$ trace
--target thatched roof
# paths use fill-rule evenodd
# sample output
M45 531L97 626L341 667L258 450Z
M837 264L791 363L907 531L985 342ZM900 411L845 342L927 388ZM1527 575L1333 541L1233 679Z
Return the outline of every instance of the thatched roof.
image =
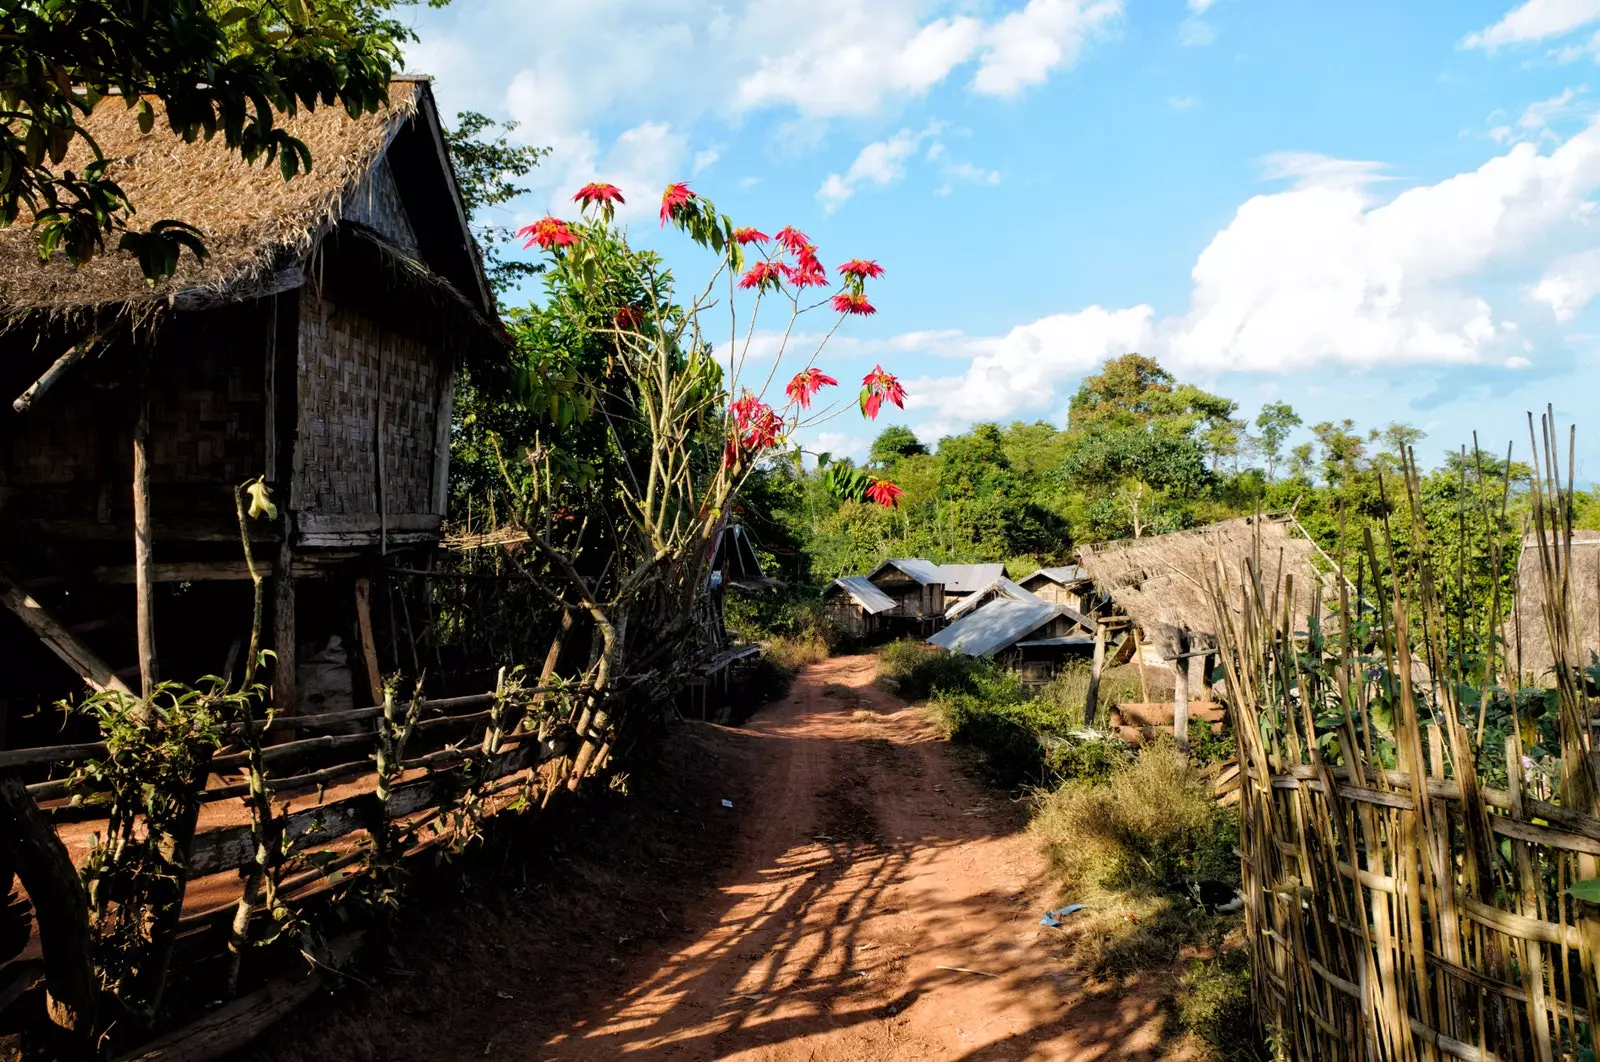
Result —
M1531 535L1524 538L1518 569L1514 614L1504 633L1508 661L1511 668L1517 668L1520 647L1520 672L1539 684L1551 685L1554 659L1543 611L1546 598L1537 538ZM1582 667L1590 665L1590 651L1600 650L1600 533L1576 531L1573 536L1569 573L1572 598L1572 617L1577 628L1577 659L1570 662Z
M167 128L158 105L153 132L140 133L135 112L118 97L105 98L83 123L111 163L108 171L138 211L131 220L135 229L170 217L198 227L210 254L203 262L184 251L175 275L152 286L145 281L134 256L108 249L75 270L59 254L41 264L36 253L36 235L25 218L0 231L0 315L13 318L38 312L69 315L103 307L137 305L200 292L248 297L278 270L304 259L340 218L346 199L359 189L401 128L425 110L430 135L438 131L427 81L407 78L391 82L388 108L353 119L339 106L323 106L280 119L284 127L309 146L312 170L285 182L276 165L248 164L218 138L185 143ZM474 257L470 267L456 263L451 278L463 299L481 314L492 313L480 288L482 273ZM459 207L459 197L446 161L444 181L436 181L443 213ZM86 145L77 141L61 169L80 168L91 157Z
M1214 643L1217 624L1209 590L1220 558L1233 611L1241 611L1241 574L1247 559L1256 559L1269 594L1279 584L1280 574L1294 576L1293 614L1303 622L1312 605L1314 589L1328 585L1316 562L1318 551L1290 519L1243 517L1183 532L1080 547L1080 560L1099 590L1110 595L1115 605L1143 628L1149 640L1164 650L1171 650L1176 632L1185 631Z

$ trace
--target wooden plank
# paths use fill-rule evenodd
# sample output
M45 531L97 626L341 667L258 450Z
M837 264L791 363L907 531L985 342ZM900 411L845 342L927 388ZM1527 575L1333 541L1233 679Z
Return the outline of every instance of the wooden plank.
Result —
M371 619L370 601L371 581L363 576L357 579L355 585L355 603L359 636L368 684L369 695L374 706L383 703L382 679Z
M275 709L281 714L292 716L298 711L298 692L296 650L297 629L296 618L296 602L293 569L294 551L294 529L293 518L286 508L282 516L283 531L274 581L273 641L276 657L274 664L272 698Z
M48 648L82 677L86 684L97 691L113 689L132 695L132 691L114 672L111 668L61 624L48 614L37 601L17 586L14 580L0 574L0 603L19 618Z
M391 535L397 532L438 532L442 522L439 514L403 514L389 513L385 518L374 512L357 514L333 514L299 513L298 529L302 536L347 534L359 532L376 534L386 526Z
M436 418L434 452L435 457L432 500L434 513L442 518L447 511L449 495L449 474L455 369L453 362L446 369L440 382L439 397L435 413Z
M1095 641L1084 711L1084 725L1089 728L1094 726L1098 708L1099 689L1106 658L1108 627L1104 624L1095 624Z
M274 979L261 988L208 1013L196 1021L120 1057L116 1062L212 1062L238 1051L319 992L332 974L307 970L296 976ZM361 942L362 933L358 931L337 939L331 944L328 955L319 957L319 965L336 968L345 964L353 957Z

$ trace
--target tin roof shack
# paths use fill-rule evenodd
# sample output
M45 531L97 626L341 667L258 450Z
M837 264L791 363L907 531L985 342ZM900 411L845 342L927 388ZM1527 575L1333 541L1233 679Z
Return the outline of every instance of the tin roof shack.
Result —
M894 558L881 562L865 579L895 602L895 608L879 615L884 630L899 634L929 635L940 626L945 608L945 575L938 565L918 558Z
M1519 671L1522 684L1549 688L1555 684L1555 658L1545 617L1546 587L1537 535L1524 536L1517 573L1516 596L1512 616L1503 630L1509 670ZM1600 564L1600 532L1573 531L1570 558L1566 565L1570 580L1571 607L1567 614L1575 630L1574 646L1578 657L1568 662L1581 668L1590 665L1590 652L1600 647Z
M282 711L296 708L296 646L333 647L334 661L363 660L353 685L361 702L376 693L377 673L413 669L414 656L398 646L425 622L387 593L371 608L371 579L437 541L446 503L453 379L463 361L503 359L507 345L467 222L427 79L395 80L385 110L353 119L339 107L321 107L284 119L314 156L311 171L286 182L275 167L247 164L217 141L185 143L167 129L158 111L153 132L141 133L136 112L110 97L84 121L142 219L179 218L199 228L210 253L203 261L185 252L173 276L150 286L132 256L108 251L74 271L59 256L41 265L26 218L0 233L0 384L14 401L0 413L0 611L0 640L32 661L43 645L95 688L199 677L235 665L248 630L250 590L235 511L235 487L264 474L280 511L275 521L250 520L257 558L272 574L266 626L278 659L273 692Z
M1086 653L1095 643L1087 618L1061 606L1034 598L1027 601L1004 596L978 607L926 640L932 645L969 656L991 658L1002 666L1019 670L1025 683L1042 684L1054 677L1068 653Z
M850 638L864 640L886 628L882 617L894 611L896 600L877 588L866 576L839 577L823 591L823 602L826 613Z
M1305 536L1291 517L1236 518L1197 529L1079 548L1080 561L1100 593L1108 595L1117 614L1104 617L1097 631L1096 663L1091 675L1092 698L1096 693L1107 640L1126 629L1120 655L1131 654L1127 639L1134 640L1132 656L1146 681L1146 668L1169 669L1174 689L1171 717L1181 743L1186 741L1189 698L1210 699L1205 660L1215 653L1217 618L1209 587L1216 579L1220 561L1226 606L1234 615L1243 615L1242 578L1247 564L1254 565L1269 585L1279 573L1293 578L1293 614L1307 616L1319 588L1326 602L1329 578L1318 547ZM1155 706L1142 705L1141 716L1148 718ZM1091 702L1085 713L1091 720L1097 706Z
M945 564L937 566L944 577L944 591L947 610L949 606L991 586L996 580L1004 578L1006 574L1004 565L997 563L980 564Z
M984 587L957 600L946 609L944 617L947 622L953 622L994 600L1005 599L1020 601L1034 601L1042 600L1011 579L1001 576Z
M1068 606L1081 612L1090 612L1097 602L1092 579L1086 570L1076 564L1041 569L1018 581L1020 585L1041 599Z

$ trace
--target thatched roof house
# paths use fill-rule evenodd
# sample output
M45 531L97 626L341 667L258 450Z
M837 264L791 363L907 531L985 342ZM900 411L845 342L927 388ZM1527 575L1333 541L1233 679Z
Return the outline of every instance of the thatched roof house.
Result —
M412 661L386 620L402 608L367 609L365 585L385 575L380 555L436 543L447 497L452 387L460 365L504 356L507 344L467 221L427 79L405 78L394 81L385 110L353 119L340 107L321 107L283 120L312 152L311 172L285 182L276 167L247 163L217 140L183 143L158 117L149 134L119 98L104 99L84 122L145 225L170 217L198 227L210 253L203 262L184 252L175 275L150 286L132 256L110 250L75 270L59 256L40 264L26 217L0 236L0 458L0 601L92 686L198 676L222 668L249 615L249 584L240 553L233 492L245 480L264 475L281 510L277 521L255 521L259 558L274 569L273 640L281 664L273 686L283 708L295 701L295 643L335 639L369 648L359 687ZM22 628L0 622L0 643L12 647ZM62 168L85 161L81 144ZM154 638L157 612L168 637Z
M1546 594L1537 537L1531 535L1524 538L1518 567L1516 595L1513 614L1504 634L1509 670L1520 670L1521 681L1547 686L1553 684L1552 670L1555 660L1544 615ZM1570 614L1575 617L1579 643L1575 648L1579 658L1570 662L1580 667L1588 667L1590 651L1600 652L1600 587L1600 533L1576 530L1573 534L1569 573L1573 606Z
M1220 560L1230 608L1242 612L1241 579L1247 560L1258 564L1266 587L1277 586L1281 576L1294 576L1294 615L1304 618L1310 611L1315 590L1326 585L1317 547L1306 537L1291 518L1242 517L1191 530L1079 548L1080 561L1100 592L1109 595L1114 606L1142 629L1145 641L1170 658L1185 636L1196 637L1207 645L1215 645L1217 621L1209 588Z

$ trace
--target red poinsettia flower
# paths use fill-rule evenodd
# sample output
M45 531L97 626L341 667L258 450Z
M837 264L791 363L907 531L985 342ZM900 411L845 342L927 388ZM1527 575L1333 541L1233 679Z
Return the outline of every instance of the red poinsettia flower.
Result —
M785 263L779 263L777 267L791 286L796 288L815 287L824 287L828 285L826 273L819 264L812 268L808 268L804 265L792 266Z
M884 401L888 400L898 407L903 409L906 395L903 387L893 375L883 371L881 364L875 366L874 370L863 378L863 388L859 397L860 406L864 415L871 419L875 419Z
M544 250L549 250L555 247L572 245L577 242L577 236L570 229L566 222L552 216L547 216L517 231L517 237L526 238L523 248L529 248L536 244Z
M741 245L746 245L753 242L765 244L772 238L752 227L742 227L735 230L733 234L734 239Z
M679 182L668 185L662 196L660 218L662 226L675 219L690 200L696 197L694 192L689 189L687 183Z
M777 444L779 438L783 433L784 423L775 411L764 405L756 415L742 438L743 445L750 449L758 451L769 449Z
M748 429L760 412L768 407L758 397L748 391L744 391L740 398L730 403L729 412L737 428L742 432Z
M587 207L596 203L604 204L609 203L625 204L625 200L619 188L609 183L592 182L584 186L574 195L573 200Z
M780 280L782 275L780 265L771 262L761 261L752 266L740 279L738 286L745 289L756 288L763 288L769 285L776 285Z
M635 306L624 306L619 308L615 316L616 326L620 329L638 329L643 321L643 315L640 308Z
M884 268L874 260L853 259L838 267L837 272L842 275L858 279L873 278L878 278L884 275Z
M903 490L889 481L883 480L873 480L866 489L865 496L868 500L883 506L893 508L897 507L899 499L903 496Z
M785 390L790 399L805 409L809 408L811 397L824 386L837 386L837 380L825 374L819 369L812 367L797 374L786 386Z
M832 300L832 307L840 313L856 315L870 315L876 312L875 308L868 300L864 294L854 293L841 293L834 296Z
M814 253L815 249L808 236L791 226L785 226L777 232L775 239L780 245L792 254L800 255L809 247Z

